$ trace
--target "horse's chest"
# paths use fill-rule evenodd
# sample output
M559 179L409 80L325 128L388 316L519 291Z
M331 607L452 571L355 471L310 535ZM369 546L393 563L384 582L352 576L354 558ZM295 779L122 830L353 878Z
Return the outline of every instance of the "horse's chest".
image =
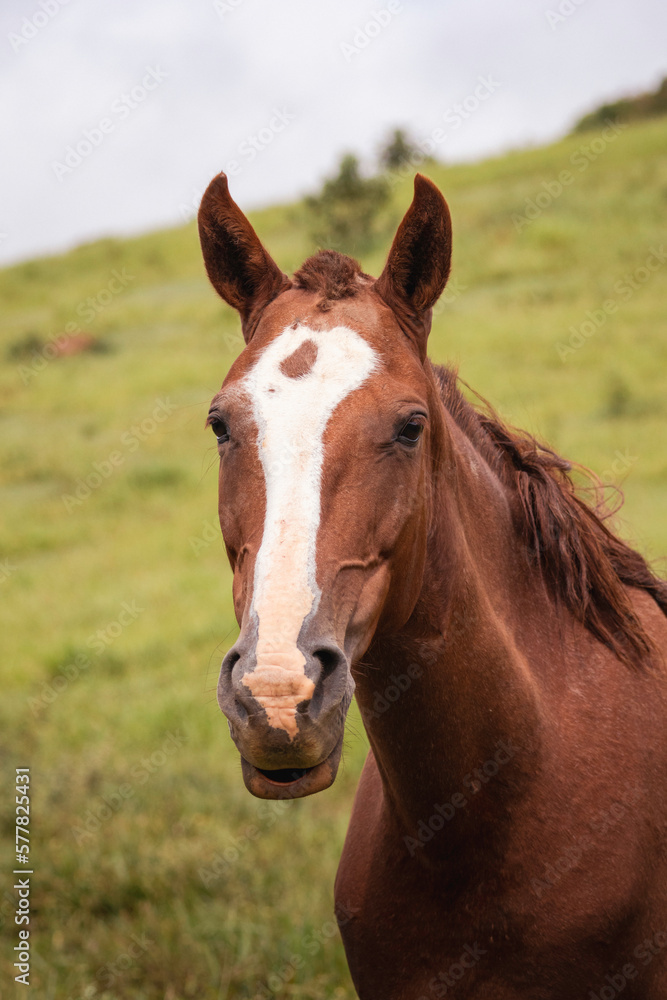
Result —
M336 882L336 899L342 935L353 979L361 1000L431 1000L451 996L473 1000L570 1000L573 995L587 996L613 967L622 941L642 935L623 926L637 904L622 891L612 893L601 911L591 912L587 876L581 874L579 879L555 881L548 892L532 892L526 871L506 873L502 884L492 871L467 873L466 880L444 879L409 856L387 821L373 783L366 777L351 822ZM626 996L647 999L651 994L641 968L635 981L626 985ZM604 874L598 871L587 875L597 884Z
M413 1000L432 1000L452 994L455 985L457 997L475 996L469 992L477 978L475 970L488 954L488 941L481 940L471 927L467 933L460 933L466 921L447 913L447 900L433 893L424 880L415 880L409 866L401 864L386 845L380 832L367 830L365 836L347 843L340 867L336 887L336 900L341 931L352 975L361 1000L388 1000L409 997Z

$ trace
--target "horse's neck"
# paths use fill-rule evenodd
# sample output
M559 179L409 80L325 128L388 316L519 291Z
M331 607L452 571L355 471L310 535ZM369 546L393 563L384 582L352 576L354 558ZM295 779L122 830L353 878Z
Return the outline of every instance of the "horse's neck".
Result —
M526 616L545 612L536 579L526 586L526 563L518 551L508 499L503 487L464 435L456 427L452 430L455 459L434 495L434 515L422 590L413 615L398 635L377 636L363 661L368 664L357 679L358 699L387 794L406 828L415 830L420 821L427 823L439 805L448 815L464 798L467 806L484 783L484 793L474 800L490 811L504 806L502 799L508 785L517 786L526 756L518 751L535 747L538 737L539 716L537 691L530 668L515 641L517 618L527 627ZM464 810L470 822L480 817L476 807ZM503 768L509 781L492 781Z

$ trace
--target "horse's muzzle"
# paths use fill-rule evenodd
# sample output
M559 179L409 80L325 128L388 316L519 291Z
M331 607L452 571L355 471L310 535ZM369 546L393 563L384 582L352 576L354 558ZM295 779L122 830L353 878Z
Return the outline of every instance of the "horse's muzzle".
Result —
M346 657L334 642L308 644L305 653L300 646L299 654L306 664L303 671L284 670L280 664L281 653L274 656L275 664L266 662L266 656L257 665L256 646L251 636L242 635L223 660L218 687L218 702L229 723L230 733L241 755L244 781L249 791L257 797L274 799L300 797L322 790L333 783L340 762L346 714L352 699L354 684Z

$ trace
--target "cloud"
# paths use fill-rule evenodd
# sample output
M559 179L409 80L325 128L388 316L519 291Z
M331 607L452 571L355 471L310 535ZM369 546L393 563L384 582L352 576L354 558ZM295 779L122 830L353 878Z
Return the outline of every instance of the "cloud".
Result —
M467 160L558 137L578 116L603 99L654 86L665 69L663 0L543 0L530 5L514 0L499 5L491 0L377 0L363 4L350 0L116 0L112 6L100 0L13 0L0 12L0 43L5 45L0 78L11 98L2 112L3 135L9 138L1 166L5 208L0 218L0 260L9 261L62 248L109 233L129 233L177 223L213 174L231 161L240 165L233 182L234 195L246 208L291 198L316 187L343 151L354 150L370 160L387 129L400 123L422 138L441 126L448 111L471 96L482 77L493 77L501 86L455 128L450 124L438 154L448 160ZM70 173L56 171L69 147L86 149L86 139L106 117L114 125ZM163 82L131 105L149 70L164 74ZM128 115L113 110L129 94ZM277 114L289 120L283 129L272 128Z

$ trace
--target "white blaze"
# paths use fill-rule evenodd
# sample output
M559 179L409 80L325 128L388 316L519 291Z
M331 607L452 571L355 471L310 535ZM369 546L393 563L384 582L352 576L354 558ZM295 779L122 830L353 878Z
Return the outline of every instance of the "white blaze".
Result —
M266 512L262 542L256 559L252 608L259 622L255 669L242 680L265 709L271 726L286 730L291 738L297 733L296 706L313 695L314 683L305 673L306 659L296 645L304 620L317 605L320 595L316 580L316 540L319 523L324 431L336 406L364 382L376 365L376 353L356 331L343 326L321 331L300 325L285 330L270 343L244 380L244 389L249 393L258 430L258 449L266 484ZM317 345L317 359L304 376L288 377L279 366L307 340Z

